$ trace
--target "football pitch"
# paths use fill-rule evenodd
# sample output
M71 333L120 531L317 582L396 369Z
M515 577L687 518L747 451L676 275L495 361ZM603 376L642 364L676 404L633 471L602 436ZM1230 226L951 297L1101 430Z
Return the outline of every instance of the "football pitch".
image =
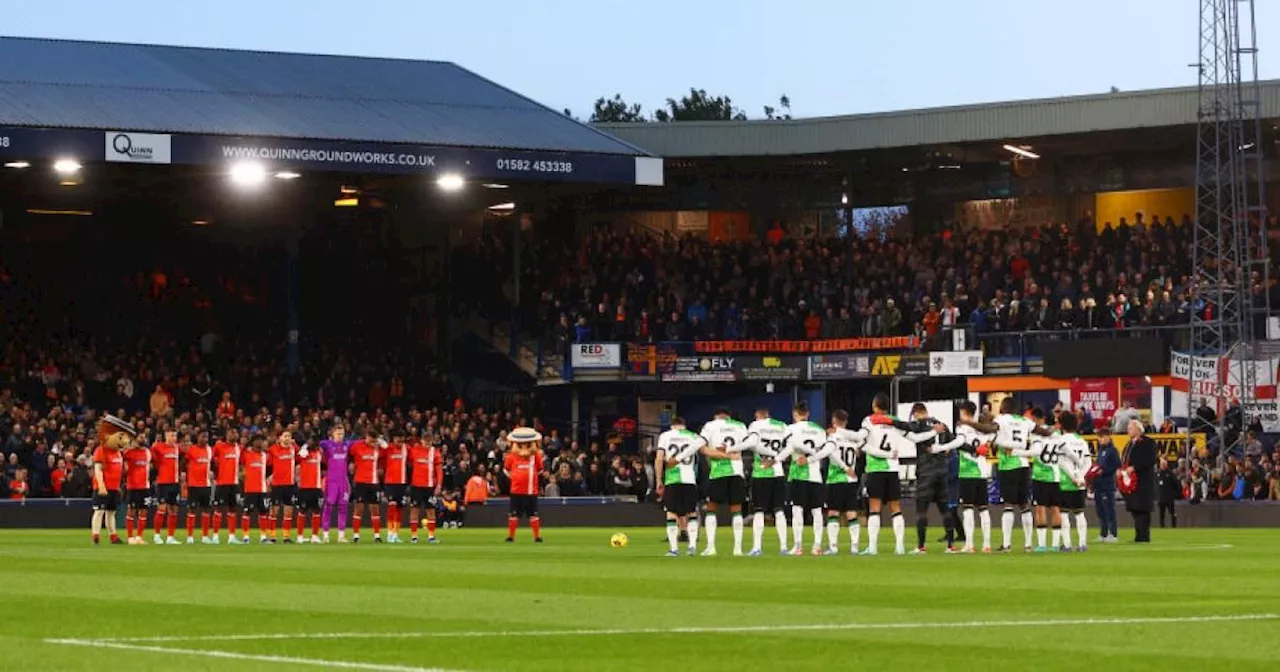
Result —
M882 534L880 557L728 557L730 530L718 533L721 557L662 557L666 545L662 529L628 529L629 547L610 548L610 529L548 529L544 545L533 545L525 528L514 546L502 543L502 529L442 530L440 545L274 546L90 547L86 531L0 531L0 581L6 602L0 641L4 669L101 672L116 667L133 670L256 670L325 669L414 671L785 670L899 669L914 670L1273 670L1280 655L1280 535L1270 530L1155 530L1155 544L1095 546L1086 554L942 556L895 557ZM764 548L778 551L772 528Z

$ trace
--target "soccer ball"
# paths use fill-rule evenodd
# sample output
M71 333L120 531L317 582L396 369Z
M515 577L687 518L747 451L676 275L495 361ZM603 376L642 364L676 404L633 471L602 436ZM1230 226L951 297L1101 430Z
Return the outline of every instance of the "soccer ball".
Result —
M610 545L614 548L622 548L626 547L629 541L627 535L620 533L614 533L610 539Z

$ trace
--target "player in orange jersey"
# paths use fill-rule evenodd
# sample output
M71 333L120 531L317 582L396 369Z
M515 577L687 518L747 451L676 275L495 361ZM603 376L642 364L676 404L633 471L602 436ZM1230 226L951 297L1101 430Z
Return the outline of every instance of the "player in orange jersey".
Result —
M151 458L156 472L154 500L156 507L153 542L158 545L162 543L172 545L179 543L175 537L178 514L178 503L180 492L180 464L182 456L177 439L177 432L170 430L165 432L164 441L158 441L151 448ZM167 521L167 539L161 535L165 527Z
M150 507L152 494L150 478L151 462L151 454L149 449L142 445L134 444L124 451L125 476L127 492L127 506L125 522L127 543L131 545L146 545L143 537L147 524L147 514Z
M240 491L239 487L241 468L240 464L242 449L237 441L238 437L236 430L232 429L226 432L224 441L217 442L213 448L216 471L216 479L213 500L215 510L213 516L213 526L214 544L218 544L219 528L219 513L225 518L229 532L228 543L235 545L242 543L237 536L239 499Z
M244 543L251 543L251 523L250 514L254 514L259 531L259 544L274 543L270 514L268 470L269 457L266 451L266 438L260 434L251 434L246 443L246 448L241 454L243 493L241 509L241 527Z
M273 509L273 519L271 523L274 538L278 538L280 525L282 523L284 535L284 543L289 544L293 543L292 535L294 505L297 498L296 476L297 452L298 447L293 441L291 432L286 430L279 435L277 443L271 446L268 452L270 465L271 481L271 501ZM303 533L303 526L299 525L299 542Z
M195 543L194 529L197 515L200 519L200 543L207 544L216 543L216 535L210 535L213 494L214 453L206 433L200 432L196 442L183 447L187 489L187 544ZM183 436L185 441L190 436Z
M391 441L380 452L380 468L383 474L384 494L387 504L387 543L402 543L399 537L399 531L402 519L401 507L408 503L407 494L409 455L409 449L404 439L404 431L394 428L390 433Z
M354 504L352 516L353 543L358 543L360 539L360 529L364 509L368 507L374 534L374 543L381 543L379 456L380 447L386 445L378 436L377 432L369 430L364 441L356 441L351 447L348 458L352 464L354 484L350 501Z
M415 438L409 450L412 467L412 477L409 494L411 505L410 515L411 543L418 543L418 535L419 521L425 516L428 538L428 543L438 543L435 533L436 527L436 504L441 493L443 473L443 457L440 451L430 443L429 437L426 441Z
M310 515L311 531L310 543L321 543L321 513L324 503L324 450L317 446L313 447L306 443L297 450L298 464L298 494L297 498L299 543L305 542L306 516Z
M538 512L538 495L540 491L540 477L543 467L543 456L540 446L541 434L532 428L523 427L512 430L507 437L512 446L504 459L504 470L510 482L510 509L506 542L513 542L520 517L527 517L536 543L542 543L540 520Z

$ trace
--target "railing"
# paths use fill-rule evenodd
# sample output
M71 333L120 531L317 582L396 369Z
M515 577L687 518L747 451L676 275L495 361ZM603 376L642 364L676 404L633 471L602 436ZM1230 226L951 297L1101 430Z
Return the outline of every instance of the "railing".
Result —
M988 332L974 335L972 325L963 327L972 341L976 341L987 359L1002 359L1017 360L1021 371L1026 373L1030 361L1043 355L1044 342L1060 340L1089 340L1155 337L1160 338L1168 349L1186 350L1190 344L1190 326L1185 324L1154 327L1144 326L1119 329L1085 329L1006 332Z
M1061 340L1108 339L1155 337L1163 341L1165 347L1175 350L1188 350L1190 345L1190 324L1160 326L1139 326L1116 329L1034 330L1014 332L989 332L977 333L971 324L953 328L963 330L968 350L981 349L988 360L1003 361L1016 366L1019 372L1026 374L1042 355L1044 342ZM574 376L567 352L549 337L539 338L522 334L514 324L488 323L495 344L542 383L570 381ZM944 329L937 337L921 342L917 348L905 349L900 346L860 347L855 350L871 354L900 352L953 350L953 329ZM699 355L695 341L645 343L684 356ZM626 347L624 343L622 361L618 369L626 369ZM845 339L852 341L872 342L878 339ZM769 354L798 353L780 348L778 352ZM831 349L820 352L837 352Z

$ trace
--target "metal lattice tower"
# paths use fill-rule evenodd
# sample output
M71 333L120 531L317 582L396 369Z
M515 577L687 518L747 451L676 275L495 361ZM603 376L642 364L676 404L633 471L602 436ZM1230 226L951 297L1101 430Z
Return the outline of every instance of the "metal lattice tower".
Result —
M1205 355L1218 354L1249 359L1257 326L1262 324L1268 311L1266 290L1269 273L1263 207L1263 161L1257 59L1256 25L1253 0L1200 0L1198 71L1199 99L1196 168L1196 211L1193 236L1193 268L1196 293L1210 306L1208 315L1194 312L1191 323L1191 351ZM1248 408L1254 381L1241 381L1240 402ZM1227 390L1218 390L1219 424L1231 399ZM1264 290L1256 296L1251 289L1260 282Z

